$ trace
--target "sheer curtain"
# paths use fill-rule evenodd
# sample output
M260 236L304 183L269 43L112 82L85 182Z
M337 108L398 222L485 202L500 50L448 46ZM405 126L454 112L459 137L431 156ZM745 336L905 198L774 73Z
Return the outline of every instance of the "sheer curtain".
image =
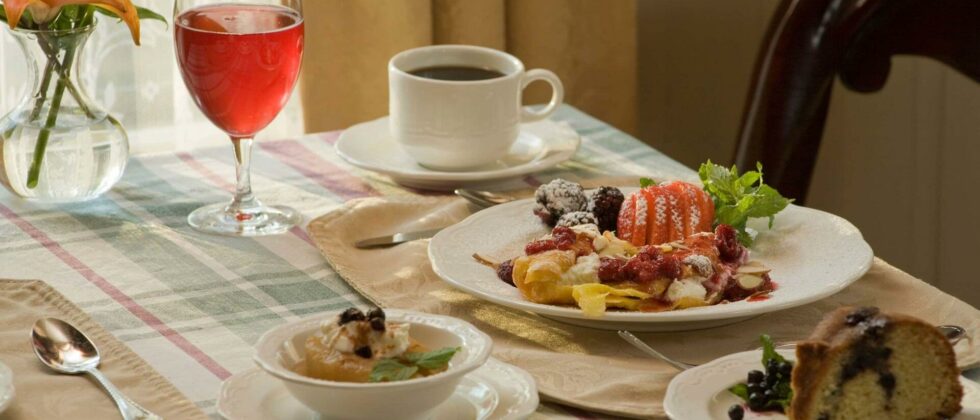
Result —
M142 25L142 46L135 47L125 26L112 19L102 16L98 26L83 54L83 81L89 94L100 104L122 121L127 130L133 155L191 150L199 147L223 145L228 141L226 135L212 125L196 107L183 84L174 54L172 27L155 21L143 20ZM0 37L0 115L7 113L19 102L28 89L28 76L22 53L6 29L2 29ZM298 91L296 91L287 106L275 121L257 137L261 140L297 137L304 132ZM171 20L173 0L135 0L136 4L150 8Z

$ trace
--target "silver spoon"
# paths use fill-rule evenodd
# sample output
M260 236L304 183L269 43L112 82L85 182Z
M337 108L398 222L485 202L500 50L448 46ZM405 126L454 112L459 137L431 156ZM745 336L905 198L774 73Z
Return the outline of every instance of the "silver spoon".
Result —
M158 420L162 418L143 408L122 394L97 368L101 359L99 352L94 343L79 330L67 322L52 318L45 318L37 321L34 325L31 335L34 351L37 357L50 368L60 373L71 374L78 374L87 373L103 386L116 403L124 420L144 419L149 420Z
M661 360L682 371L698 365L678 361L670 358L649 346L629 331L621 330L618 335L633 346L645 353L653 357ZM961 340L967 336L965 329L959 326L953 325L941 325L936 327L944 334L949 341L951 345L955 345ZM780 343L775 348L790 348L796 345L794 343Z
M517 197L502 193L488 191L465 189L461 188L454 191L456 195L463 198L480 207L485 208L517 200Z

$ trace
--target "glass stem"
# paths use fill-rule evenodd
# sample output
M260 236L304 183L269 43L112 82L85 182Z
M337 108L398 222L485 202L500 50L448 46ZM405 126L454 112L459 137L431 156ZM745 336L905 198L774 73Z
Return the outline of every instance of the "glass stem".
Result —
M250 210L260 207L252 192L250 176L250 170L253 140L251 137L231 137L235 152L236 166L236 192L233 200L228 209L240 221L250 220L252 216Z

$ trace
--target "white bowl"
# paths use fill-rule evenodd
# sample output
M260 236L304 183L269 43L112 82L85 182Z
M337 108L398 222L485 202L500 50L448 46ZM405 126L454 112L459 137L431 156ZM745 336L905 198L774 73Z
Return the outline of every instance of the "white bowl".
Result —
M318 331L322 322L334 318L335 312L282 325L265 333L258 341L254 358L259 367L283 381L290 393L303 404L331 419L374 419L383 418L416 419L426 418L432 410L451 396L463 376L484 364L489 357L492 346L491 338L467 322L450 317L393 309L385 311L389 321L411 324L410 336L429 349L457 346L462 348L452 359L447 371L426 377L395 382L375 383L356 383L321 380L298 374L291 369L305 360L304 344L307 338Z

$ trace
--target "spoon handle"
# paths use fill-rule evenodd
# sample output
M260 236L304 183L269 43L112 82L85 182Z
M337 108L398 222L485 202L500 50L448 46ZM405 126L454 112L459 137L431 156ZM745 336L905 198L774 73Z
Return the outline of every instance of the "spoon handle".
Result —
M124 420L162 420L161 417L145 409L124 395L99 370L93 369L85 371L99 382L116 403L119 410Z

